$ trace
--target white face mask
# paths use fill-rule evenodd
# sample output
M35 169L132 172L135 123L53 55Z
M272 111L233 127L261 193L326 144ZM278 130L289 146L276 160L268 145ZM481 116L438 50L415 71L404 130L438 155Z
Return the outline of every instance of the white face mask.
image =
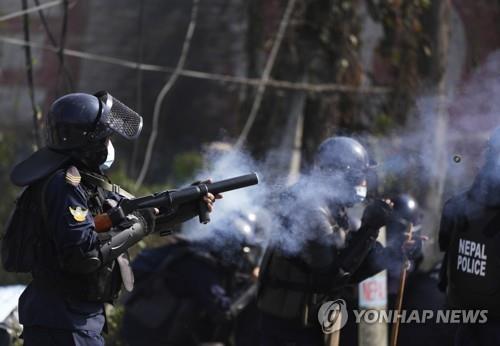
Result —
M367 186L361 185L359 185L355 187L356 196L362 201L364 201L367 195Z
M105 162L100 165L100 169L104 171L104 170L108 170L112 165L114 161L115 157L115 150L112 144L111 140L108 140L107 149L107 156Z

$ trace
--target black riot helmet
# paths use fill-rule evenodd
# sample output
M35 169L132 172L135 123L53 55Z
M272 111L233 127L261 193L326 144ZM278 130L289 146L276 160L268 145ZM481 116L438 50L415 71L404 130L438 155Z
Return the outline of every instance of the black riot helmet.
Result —
M326 139L319 147L315 156L315 164L316 168L328 175L336 177L341 177L342 181L336 188L337 191L344 190L339 198L345 202L350 203L360 202L366 197L367 189L366 182L368 172L374 165L363 145L356 140L349 137L338 136Z
M403 244L408 238L410 228L413 233L412 238L417 241L415 247L412 251L414 257L416 261L414 264L418 266L422 257L421 252L422 242L419 240L421 232L422 222L422 213L416 200L411 196L407 194L401 194L389 199L393 204L393 208L386 226L387 246L395 251L402 251L401 249ZM401 268L398 267L398 273ZM390 272L393 269L389 268Z
M262 232L259 228L258 216L256 212L246 212L235 210L228 212L224 218L212 221L209 227L207 236L202 236L197 242L200 247L209 252L222 263L229 266L242 268L250 266L253 267L258 265L264 240ZM195 232L195 238L200 236L200 232Z
M127 139L133 139L137 138L142 128L142 117L106 92L102 91L93 95L81 93L68 94L56 100L52 105L47 117L47 143L49 148L57 150L69 150L83 148L98 142L115 133Z
M407 194L402 194L390 199L392 200L393 206L392 217L398 222L406 224L411 223L414 225L420 224L421 218L419 207L417 201L411 196Z
M142 128L142 117L105 91L100 91L94 95L83 93L68 94L58 99L53 103L47 116L47 146L40 149L14 167L10 176L13 183L19 186L25 186L43 178L72 161L93 162L92 166L96 166L106 159L107 147L107 139L115 133L127 139L134 139L139 135Z
M368 153L362 144L352 138L339 136L329 138L320 145L316 153L315 162L318 167L322 169L335 170L341 170L343 171L350 170L366 171L371 165Z

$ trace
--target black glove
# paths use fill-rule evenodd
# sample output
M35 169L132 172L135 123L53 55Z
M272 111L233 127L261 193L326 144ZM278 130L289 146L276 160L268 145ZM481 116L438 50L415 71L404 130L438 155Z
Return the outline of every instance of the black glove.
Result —
M402 246L402 251L405 257L410 260L416 260L420 257L422 256L422 252L423 240L420 231L414 231L411 238L410 242L405 242Z
M371 228L378 229L386 225L389 219L392 208L388 204L381 200L375 200L370 202L365 209L361 220L362 226Z

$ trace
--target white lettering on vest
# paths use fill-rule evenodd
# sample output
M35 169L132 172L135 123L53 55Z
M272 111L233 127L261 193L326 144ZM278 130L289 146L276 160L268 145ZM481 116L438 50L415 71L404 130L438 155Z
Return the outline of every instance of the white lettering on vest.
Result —
M458 250L457 263L457 270L474 275L479 276L486 276L486 263L487 257L486 255L485 244L459 238Z

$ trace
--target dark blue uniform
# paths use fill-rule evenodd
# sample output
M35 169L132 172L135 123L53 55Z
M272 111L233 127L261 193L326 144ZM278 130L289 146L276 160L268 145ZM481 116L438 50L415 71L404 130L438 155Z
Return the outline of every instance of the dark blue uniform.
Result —
M500 204L498 190L500 186L489 186L489 182L481 172L470 189L449 199L444 205L442 214L439 237L440 249L445 252L441 274L441 288L446 289L447 301L450 308L460 310L487 310L487 321L480 323L462 323L458 325L455 340L455 345L459 346L482 345L500 345L500 269L499 260L500 236L498 232L498 226L500 218ZM468 250L472 244L481 251L471 252L467 255L464 254L465 250L460 244L468 242ZM470 269L457 260L464 258L464 263L478 263Z
M2 248L2 263L6 270L14 272L32 272L33 281L22 294L19 303L20 322L24 325L25 345L103 345L101 334L105 325L105 320L103 303L114 301L122 284L122 272L128 289L133 284L128 270L125 250L154 230L149 212L125 219L119 209L112 209L109 221L115 229L103 236L105 241L99 240L95 228L93 216L108 211L115 203L105 203L109 199L118 199L116 195L105 191L121 191L120 187L110 184L102 174L103 170L109 169L114 160L115 152L110 137L115 134L129 140L137 138L142 128L142 117L104 90L95 94L77 93L64 95L52 103L46 117L46 146L41 148L19 163L11 170L10 178L15 185L26 188L18 200L7 226Z
M357 283L381 270L385 267L384 250L380 244L373 241L366 257L357 271L350 277L349 281L334 283L339 270L339 244L350 231L350 226L345 207L333 203L329 206L312 206L304 207L299 211L294 210L293 217L308 221L290 223L291 233L296 232L295 224L307 225L308 238L300 254L291 255L278 248L269 247L262 263L258 304L261 311L262 346L275 345L311 346L324 344L325 336L318 321L318 310L323 302L335 299L346 286Z
M224 327L227 322L225 315L229 308L231 302L227 288L227 283L232 277L209 252L186 241L173 236L170 244L159 248L143 251L132 264L136 281L136 287L125 303L126 309L123 324L123 332L124 338L128 345L195 345L202 341L221 341L216 339L225 337ZM218 326L222 326L220 333L216 330Z
M104 345L101 334L105 324L104 308L103 303L83 300L78 291L94 284L92 274L80 274L68 272L65 267L72 258L96 248L99 241L94 229L94 223L88 200L89 196L83 185L70 181L65 171L60 169L47 184L45 196L46 210L46 225L33 271L33 281L22 294L19 301L19 318L24 327L23 337L26 345Z

